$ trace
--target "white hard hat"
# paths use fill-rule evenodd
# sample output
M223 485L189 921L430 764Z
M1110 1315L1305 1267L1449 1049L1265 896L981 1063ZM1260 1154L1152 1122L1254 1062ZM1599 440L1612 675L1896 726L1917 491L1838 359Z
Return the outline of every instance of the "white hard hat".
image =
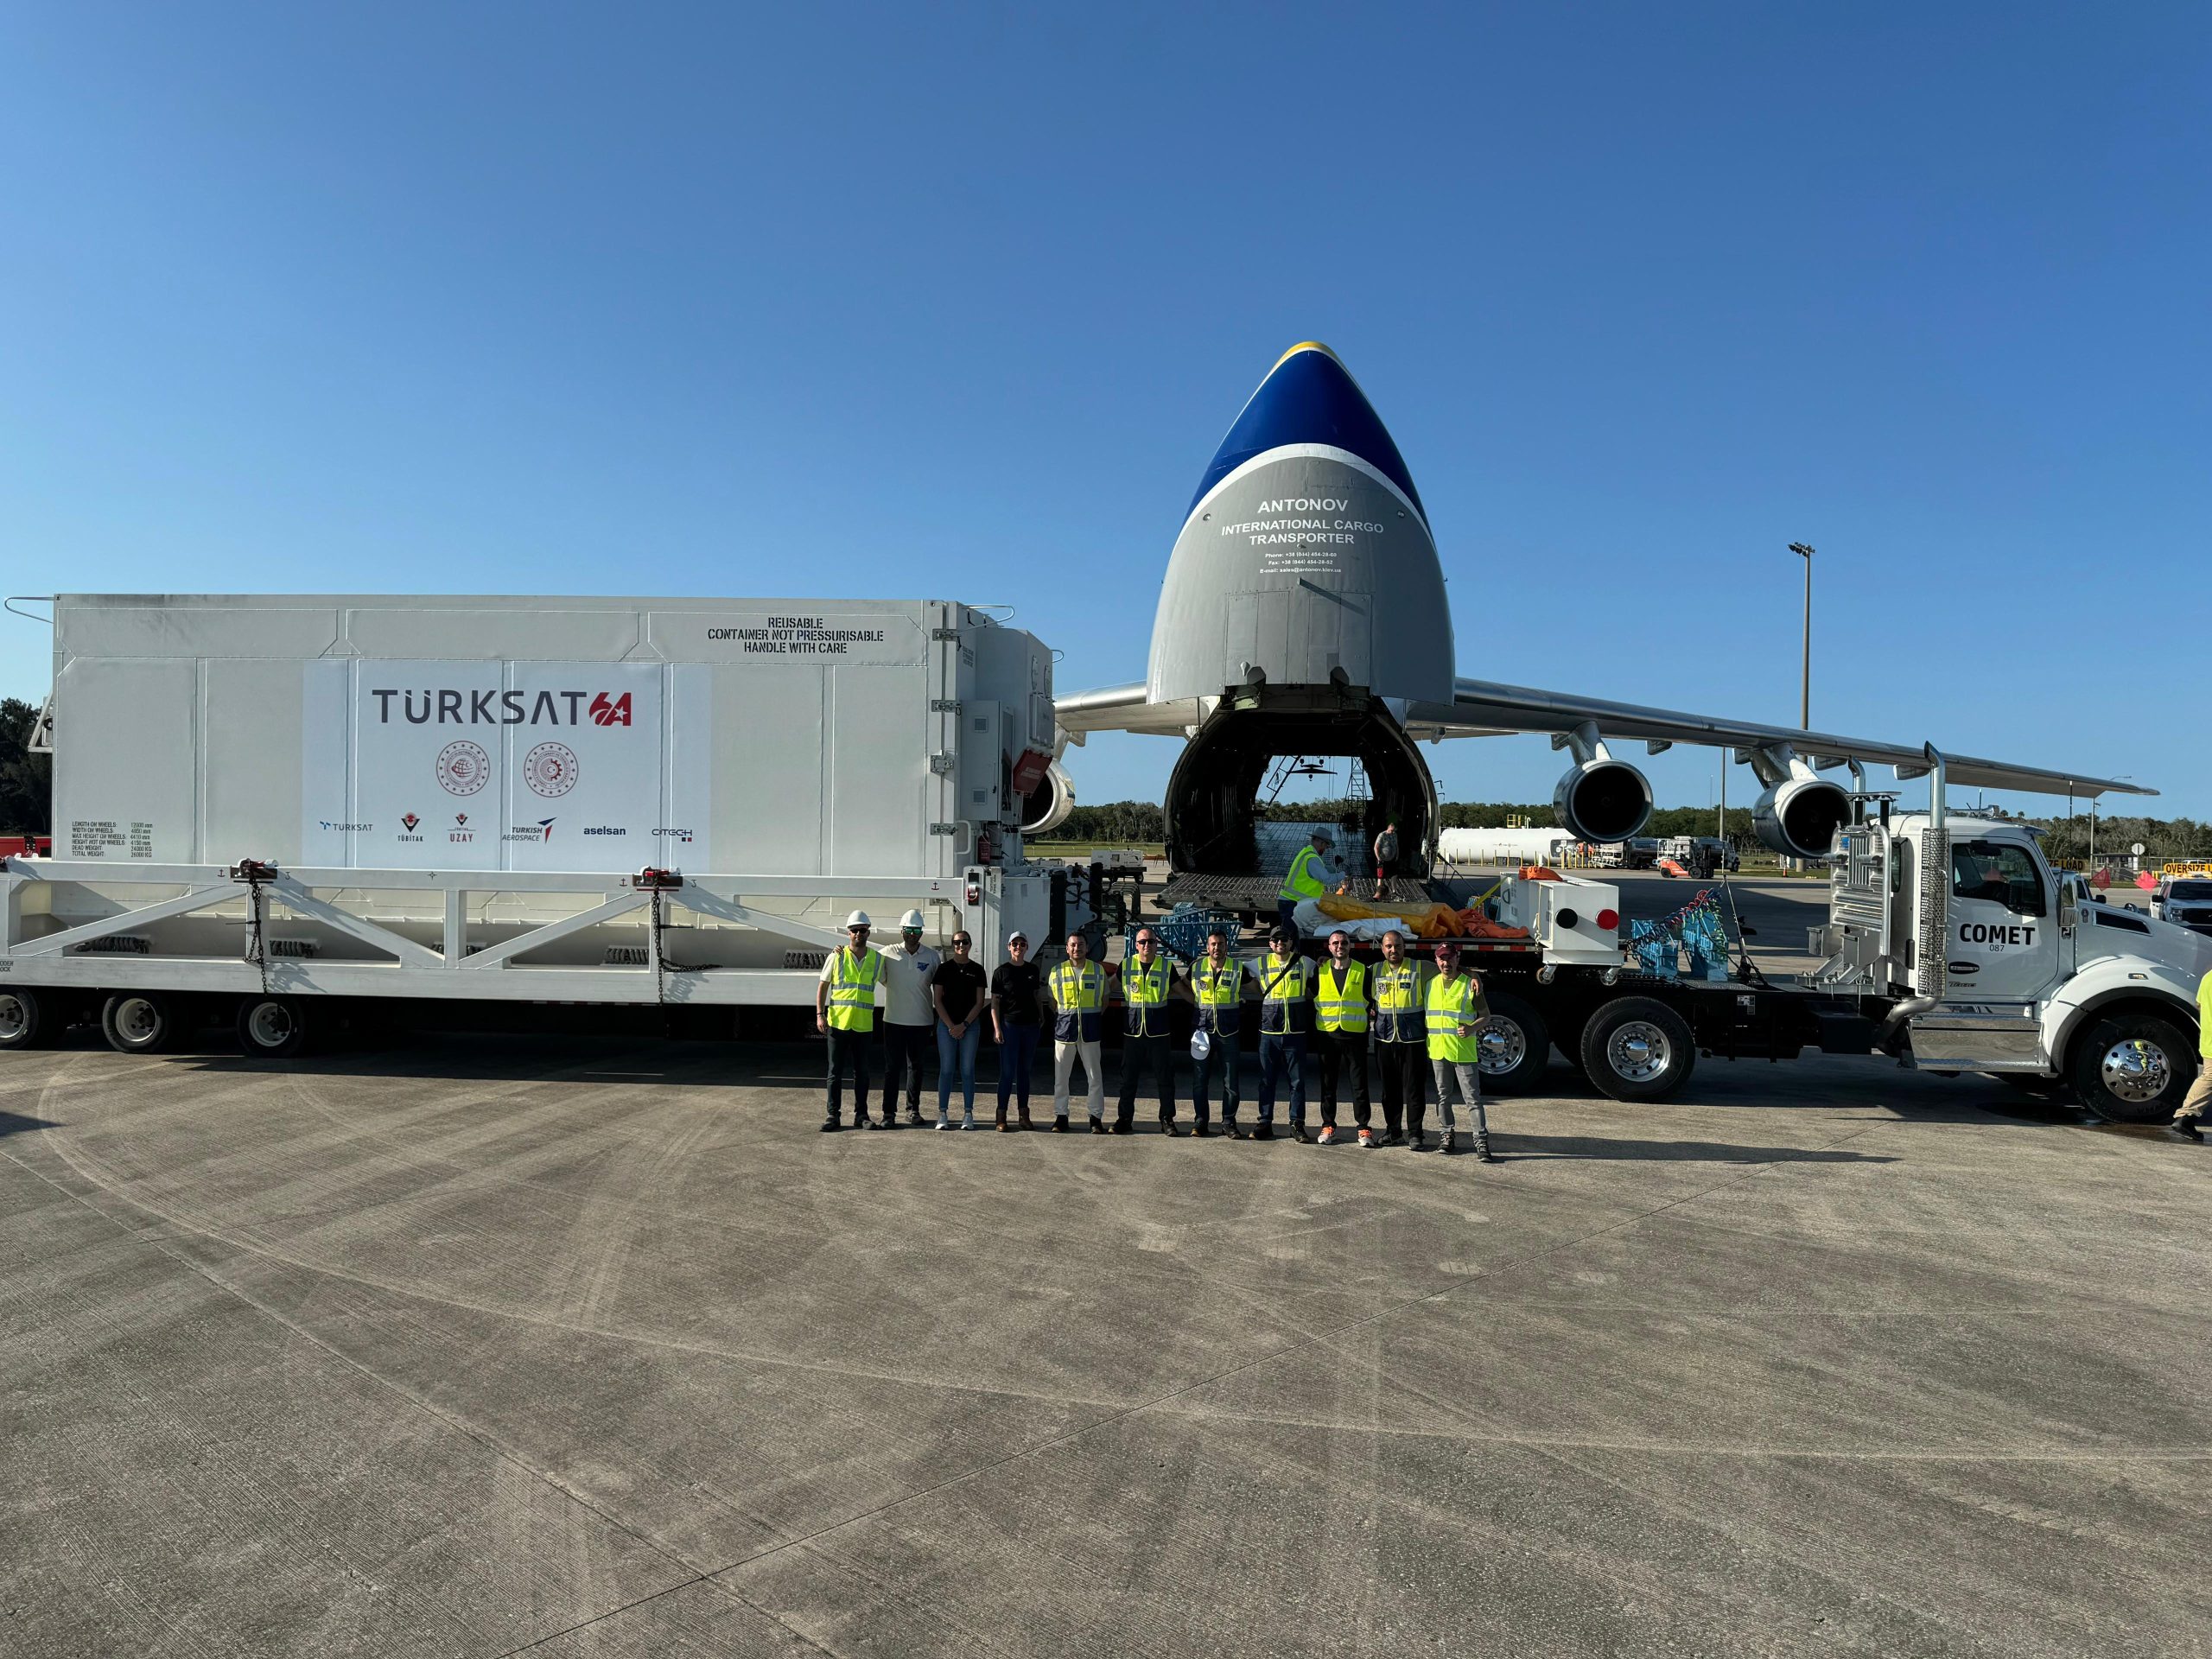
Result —
M872 927L871 919L865 911L855 909L848 917L846 925L848 930L861 927Z
M922 931L925 926L924 916L918 908L911 908L902 916L900 924L902 931Z

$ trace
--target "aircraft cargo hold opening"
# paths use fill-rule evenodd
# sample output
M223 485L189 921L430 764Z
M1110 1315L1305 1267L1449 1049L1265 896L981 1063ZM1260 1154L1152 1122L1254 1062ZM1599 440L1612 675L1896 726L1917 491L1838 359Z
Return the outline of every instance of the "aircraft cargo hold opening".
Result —
M1255 830L1258 806L1272 764L1287 757L1341 757L1358 762L1370 797L1357 806L1359 823L1341 828L1340 838L1357 840L1357 846L1340 846L1343 866L1363 884L1374 869L1369 845L1387 823L1396 823L1401 848L1396 875L1423 881L1436 817L1435 785L1416 746L1379 701L1357 687L1243 688L1228 697L1188 742L1170 779L1164 811L1168 864L1176 875L1253 878L1281 874L1261 868Z

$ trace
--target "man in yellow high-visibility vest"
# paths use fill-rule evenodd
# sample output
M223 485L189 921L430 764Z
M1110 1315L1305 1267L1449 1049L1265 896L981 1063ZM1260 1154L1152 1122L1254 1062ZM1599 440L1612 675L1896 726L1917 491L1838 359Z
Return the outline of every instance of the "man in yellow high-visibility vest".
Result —
M1363 1148L1373 1147L1368 1062L1370 997L1366 965L1350 957L1348 934L1339 927L1329 934L1326 957L1319 965L1314 988L1315 1043L1319 1062L1321 1129L1318 1140L1323 1147L1336 1144L1338 1080L1348 1070L1352 1082L1357 1144Z
M2203 1138L2197 1122L2208 1103L2212 1103L2212 973L2208 973L2200 982L2197 996L2199 1014L2200 1071L2173 1120L2170 1131L2181 1138L2201 1142Z
M1324 875L1327 849L1333 844L1333 836L1325 829L1316 829L1308 845L1300 849L1287 869L1278 893L1278 923L1296 936L1295 909L1300 900L1324 897L1328 890Z
M817 1029L828 1041L827 1102L823 1133L842 1129L841 1077L849 1070L855 1090L855 1128L868 1127L869 1052L874 1024L876 995L882 967L880 954L869 947L870 918L857 909L848 917L848 944L831 952L825 961L816 990ZM887 1122L895 1109L895 1100L887 1097L883 1111Z
M1435 945L1436 973L1427 988L1426 1006L1428 1052L1438 1098L1440 1135L1440 1153L1453 1154L1454 1117L1450 1096L1454 1080L1470 1115L1475 1154L1485 1164L1496 1161L1490 1150L1480 1081L1479 1027L1490 1011L1478 979L1461 970L1459 945L1448 940Z

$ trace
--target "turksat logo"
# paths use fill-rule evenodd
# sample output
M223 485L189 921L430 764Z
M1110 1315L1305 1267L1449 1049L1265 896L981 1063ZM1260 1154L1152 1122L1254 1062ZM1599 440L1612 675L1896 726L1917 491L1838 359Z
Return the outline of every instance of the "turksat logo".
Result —
M410 724L479 726L577 726L588 722L600 727L632 726L632 693L576 690L525 692L512 690L372 689L368 695L378 702L378 724L394 724L395 718Z

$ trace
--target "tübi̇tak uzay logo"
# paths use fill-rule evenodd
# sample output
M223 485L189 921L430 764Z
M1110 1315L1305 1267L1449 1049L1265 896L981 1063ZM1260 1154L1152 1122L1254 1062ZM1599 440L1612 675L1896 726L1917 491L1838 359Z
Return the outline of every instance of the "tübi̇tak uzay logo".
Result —
M378 701L379 725L395 723L395 719L415 725L569 726L630 727L632 723L632 693L575 690L524 692L518 690L417 690L372 689L368 694Z

